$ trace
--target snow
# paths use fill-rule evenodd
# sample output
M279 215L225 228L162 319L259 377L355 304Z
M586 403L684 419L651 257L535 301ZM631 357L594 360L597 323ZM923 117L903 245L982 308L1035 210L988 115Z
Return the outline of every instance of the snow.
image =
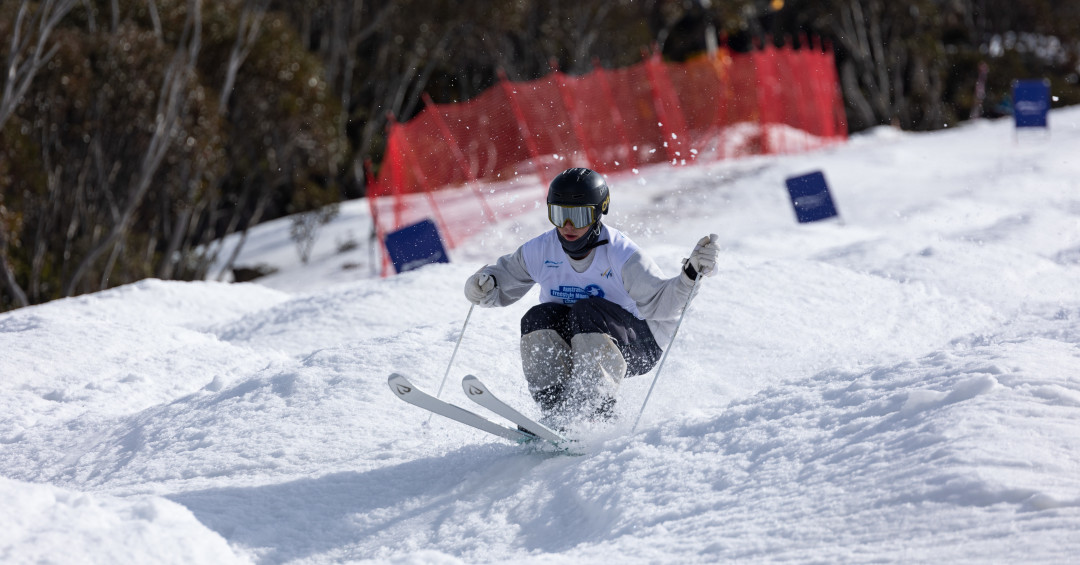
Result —
M705 280L682 325L636 432L631 429L654 375L627 379L620 390L619 423L574 430L586 454L572 458L534 452L426 413L394 398L385 381L396 370L434 394L461 339L442 398L470 406L458 383L465 374L476 373L500 396L534 416L517 353L518 319L536 299L536 290L512 307L470 311L461 289L468 274L548 227L541 211L502 221L450 252L453 261L382 279L373 265L367 202L345 202L340 217L323 230L309 265L300 265L284 219L254 228L239 263L273 265L279 272L252 283L142 281L133 285L0 314L0 563L341 563L408 564L514 563L899 562L1071 562L1080 546L1080 108L1053 111L1050 136L1017 138L1008 121L982 121L937 133L913 134L882 128L855 137L846 145L803 155L757 157L614 176L611 223L628 233L670 274L702 235L718 233L722 250L718 275ZM784 178L816 170L824 172L843 220L798 225L784 189Z

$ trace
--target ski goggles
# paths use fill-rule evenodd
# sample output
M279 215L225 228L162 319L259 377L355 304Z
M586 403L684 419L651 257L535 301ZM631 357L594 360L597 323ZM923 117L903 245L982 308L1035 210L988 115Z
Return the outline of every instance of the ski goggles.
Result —
M555 204L548 204L549 221L557 227L563 227L568 220L575 229L579 229L587 227L593 224L595 220L595 206L566 206Z

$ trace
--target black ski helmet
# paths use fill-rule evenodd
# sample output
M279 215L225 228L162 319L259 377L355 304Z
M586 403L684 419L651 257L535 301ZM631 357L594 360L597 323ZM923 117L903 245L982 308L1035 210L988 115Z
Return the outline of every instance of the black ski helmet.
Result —
M590 230L585 236L573 241L568 241L559 234L559 238L563 248L571 257L582 256L591 249L601 244L597 242L602 228L600 217L608 212L610 200L609 189L602 175L588 168L571 168L562 172L551 181L547 196L550 218L550 205L556 205L593 208L593 222Z

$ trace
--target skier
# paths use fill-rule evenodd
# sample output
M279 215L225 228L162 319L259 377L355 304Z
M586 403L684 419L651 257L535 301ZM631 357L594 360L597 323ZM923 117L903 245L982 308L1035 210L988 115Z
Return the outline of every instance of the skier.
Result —
M483 307L507 306L519 300L535 284L540 284L540 302L522 317L520 348L523 370L532 396L548 421L563 422L580 419L603 420L614 418L615 392L623 377L644 374L652 368L663 353L659 343L667 343L698 276L712 275L719 249L708 236L698 241L679 275L669 279L624 233L600 222L610 205L609 188L601 174L586 168L571 168L559 174L550 184L547 197L548 216L554 227L470 276L463 291L470 302Z

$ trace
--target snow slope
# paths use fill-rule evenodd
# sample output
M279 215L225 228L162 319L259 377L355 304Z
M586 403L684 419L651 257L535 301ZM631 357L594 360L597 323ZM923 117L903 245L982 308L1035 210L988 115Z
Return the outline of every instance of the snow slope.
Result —
M395 370L433 392L439 388L458 338L462 341L442 397L467 406L458 381L474 372L501 396L533 415L517 353L518 322L537 292L507 309L475 309L461 334L469 308L460 291L467 275L548 227L541 211L496 224L452 252L453 261L384 279L374 276L366 202L350 202L322 233L310 265L299 265L284 220L255 227L240 263L274 265L279 271L252 284L145 282L0 315L0 563L469 563L954 562L1073 562L1080 545L1080 107L1051 113L1051 137L1015 141L1009 121L985 122L931 134L907 134L884 128L818 153L646 170L614 178L611 224L626 231L672 275L698 238L713 231L721 237L720 273L705 281L686 318L636 433L630 429L654 375L628 379L621 388L619 424L576 430L587 454L578 458L539 454L427 414L394 398L385 380ZM786 176L823 170L844 221L797 225L782 184Z

